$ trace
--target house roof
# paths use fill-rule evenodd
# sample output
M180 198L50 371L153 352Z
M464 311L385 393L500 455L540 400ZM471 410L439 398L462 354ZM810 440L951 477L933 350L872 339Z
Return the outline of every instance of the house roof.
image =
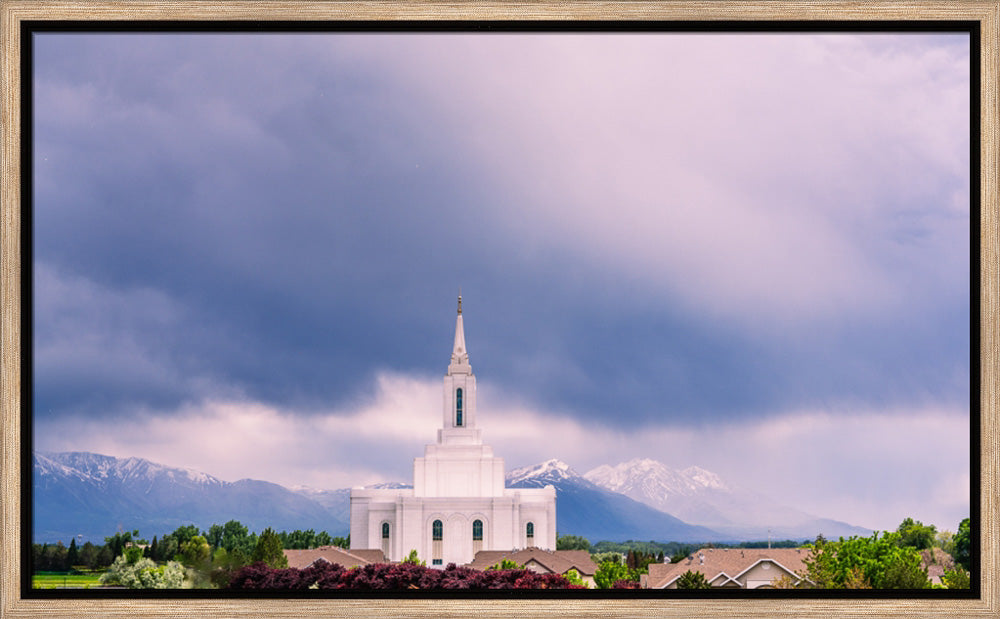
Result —
M553 573L564 574L574 568L581 576L592 576L596 573L597 567L586 550L561 550L551 551L533 547L515 551L481 551L477 553L474 559L468 566L474 569L484 570L497 564L505 559L513 561L521 565L526 565L532 560Z
M954 569L954 560L952 556L940 548L935 547L930 549L920 550L921 564L927 571L928 576L932 584L942 584L941 578L947 570Z
M795 548L759 549L725 549L703 548L677 563L671 564L650 564L646 581L649 588L662 588L669 585L687 571L699 572L704 575L707 581L711 582L722 577L719 582L737 581L746 572L763 561L771 561L790 573L795 574L805 570L805 559L809 557L811 550ZM700 555L704 557L704 562L701 561Z
M355 550L348 551L336 546L322 546L314 549L287 549L283 551L288 561L288 567L303 568L307 567L319 559L323 559L332 564L339 564L345 567L363 566L372 563L385 562L383 551L375 549Z

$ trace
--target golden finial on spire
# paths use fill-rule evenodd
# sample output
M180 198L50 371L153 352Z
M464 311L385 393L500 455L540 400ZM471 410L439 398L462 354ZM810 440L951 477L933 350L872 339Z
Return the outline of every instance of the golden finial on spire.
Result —
M458 314L461 315L462 313L462 301L461 288L460 286L458 297Z

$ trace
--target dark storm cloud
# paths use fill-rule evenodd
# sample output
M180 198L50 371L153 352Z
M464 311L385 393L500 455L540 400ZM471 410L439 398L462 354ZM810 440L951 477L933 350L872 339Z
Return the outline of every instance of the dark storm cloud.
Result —
M940 296L931 289L968 255L961 210L949 221L934 200L949 200L953 184L928 174L908 182L909 174L931 164L907 151L887 167L911 193L897 196L898 208L871 207L866 200L884 197L882 167L850 186L864 198L837 211L824 198L809 239L740 216L744 208L714 214L708 207L687 211L691 221L718 217L704 237L731 236L738 254L717 257L719 247L706 247L709 266L695 264L681 277L658 269L679 260L644 236L662 226L666 251L682 242L667 223L640 218L674 211L653 205L633 213L628 205L588 198L661 195L662 188L630 174L581 174L573 159L600 150L602 96L561 106L557 85L517 78L480 64L487 52L404 37L47 35L36 37L35 116L36 412L44 416L83 411L110 415L171 408L195 399L239 397L296 410L325 409L368 396L380 368L431 376L443 373L450 349L456 288L463 286L470 354L478 376L549 409L572 412L582 420L641 425L661 420L709 422L809 406L968 402L968 284L957 280ZM912 283L892 311L855 311L860 297L882 294L877 283L854 284L871 267ZM777 168L763 178L743 168L728 181L749 192L770 184L780 186L755 204L803 195ZM775 235L778 247L829 248L829 256L755 253L754 235ZM759 144L736 144L718 158L727 171L756 155ZM568 139L578 115L597 146L579 147ZM858 254L840 255L836 232L856 231ZM528 50L507 49L507 65L529 73ZM565 53L559 77L588 60ZM776 281L767 289L741 273L756 260L755 276ZM772 223L797 214L782 203L770 215ZM655 286L657 280L686 282L689 292ZM699 294L725 300L701 312ZM660 160L641 151L635 169ZM677 182L668 195L697 195ZM816 155L815 170L828 170L825 156ZM619 211L628 225L601 217Z

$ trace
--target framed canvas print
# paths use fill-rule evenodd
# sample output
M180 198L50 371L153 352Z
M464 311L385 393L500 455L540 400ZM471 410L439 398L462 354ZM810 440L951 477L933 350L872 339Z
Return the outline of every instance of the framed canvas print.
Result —
M57 4L0 0L3 35L3 446L2 607L4 616L545 616L912 616L992 616L998 611L996 469L997 229L996 220L997 2L925 4L551 3L272 3L117 3Z

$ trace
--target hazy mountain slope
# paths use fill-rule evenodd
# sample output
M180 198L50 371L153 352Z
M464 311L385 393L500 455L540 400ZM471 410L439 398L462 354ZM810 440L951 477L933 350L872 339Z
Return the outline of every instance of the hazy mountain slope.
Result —
M820 518L777 502L763 496L732 487L715 474L699 467L690 467L680 470L672 469L655 460L647 459L636 459L614 466L604 465L587 472L584 477L602 488L621 493L647 505L674 515L690 523L702 524L723 533L743 539L757 539L812 538L821 533L827 537L871 534L869 530L833 520Z
M514 488L542 487L552 484L557 490L557 529L560 534L582 535L593 542L604 540L623 541L629 539L667 541L719 541L725 539L725 535L702 526L692 526L666 513L661 512L621 494L601 488L586 480L562 461L550 460L540 464L513 470L507 476L507 486Z
M84 538L98 541L120 529L129 530L138 528L143 536L150 537L172 531L180 525L193 524L203 528L235 519L257 531L269 526L278 530L308 529L325 530L336 535L346 535L348 525L346 520L328 510L320 503L273 483L247 479L228 483L194 470L168 467L139 458L118 458L82 452L56 453L34 453L33 494L34 540L69 540L80 533Z

